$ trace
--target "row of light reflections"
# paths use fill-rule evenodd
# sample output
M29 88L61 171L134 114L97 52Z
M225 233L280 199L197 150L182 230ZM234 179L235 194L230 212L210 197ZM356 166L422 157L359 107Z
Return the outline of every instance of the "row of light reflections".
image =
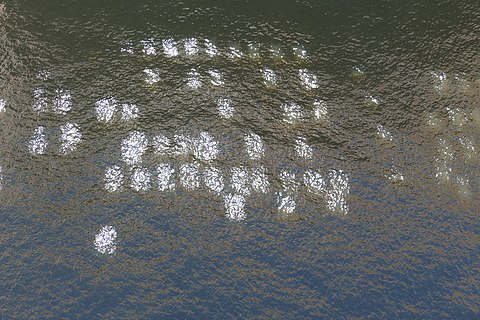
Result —
M217 69L211 69L207 70L202 74L198 68L192 67L187 73L185 83L187 86L193 89L200 89L206 82L213 86L225 86L225 77L223 73ZM297 73L299 84L307 90L317 89L319 87L319 83L317 75L305 68L300 68ZM267 87L273 88L276 87L280 80L278 74L273 69L265 67L259 70L259 74L262 78L263 84ZM162 78L161 70L149 68L143 69L145 82L149 85L153 85L161 82Z
M248 42L242 47L239 43L231 44L226 48L220 50L211 40L205 39L203 41L196 38L186 38L178 42L172 38L158 40L152 39L141 40L139 44L135 44L131 41L124 44L120 51L127 54L134 54L140 50L145 56L157 56L162 55L168 58L184 56L192 58L201 56L210 58L217 57L235 59L245 57L256 59L261 58L263 50L268 52L272 58L283 60L286 56L286 54L280 45L266 45L254 42ZM299 68L298 73L302 86L308 89L313 89L318 88L318 80L316 75L304 68ZM187 75L186 85L195 89L202 86L202 76L198 70L200 68L191 68ZM204 78L208 78L208 82L215 86L221 86L225 84L223 73L216 69L206 70ZM260 71L266 86L275 86L279 81L276 73L270 68L264 68ZM144 68L145 80L148 84L153 84L161 81L161 73L158 69ZM300 45L292 47L290 51L293 57L301 61L307 59L308 55L304 47Z
M123 164L108 167L105 172L105 189L111 192L117 192L127 186L139 192L155 189L159 191L171 191L180 186L187 190L198 190L202 185L211 193L223 198L227 215L230 219L241 220L245 219L244 205L245 199L253 193L265 194L270 192L269 169L261 165L231 167L227 172L215 166L216 162L221 150L220 145L213 135L207 132L201 132L198 136L176 135L169 137L165 135L154 135L152 139L152 152L156 154L158 158L170 161L158 163L153 171L142 165L142 158L148 150L149 140L144 132L132 131L122 142L120 147ZM297 177L295 172L282 171L278 177L281 182L280 191L277 192L279 206L278 210L285 213L292 213L297 205L295 200L299 193L300 184L299 180L303 181L303 186L311 193L324 196L328 209L346 214L348 210L345 199L349 192L348 175L340 170L331 170L325 179L321 173L311 170L306 170L301 177ZM260 136L251 132L244 135L245 154L254 162L264 157L265 146ZM296 146L296 156L309 159L312 155L312 148L300 139ZM174 165L170 159L175 159Z
M277 192L273 190L270 170L260 163L256 166L238 166L227 169L214 166L222 147L213 135L206 131L194 136L183 134L168 136L160 134L149 134L139 131L132 131L121 142L122 163L106 167L103 178L105 190L112 193L119 192L128 188L140 192L151 190L167 192L180 187L186 190L204 189L223 200L226 216L230 219L239 221L246 218L245 207L246 198L253 194L267 194L273 191L277 200L277 210L283 214L293 214L301 190L322 198L328 210L348 214L346 199L350 190L348 174L339 169L322 172L308 169L301 173L286 171L281 171L274 181L280 181ZM48 130L41 125L34 129L28 145L28 152L35 156L44 154L48 146L48 135L57 136L60 143L58 153L63 154L74 152L83 140L80 125L67 121L56 130ZM33 93L32 109L38 114L51 113L67 117L73 106L71 91L61 88L49 95L44 88L36 88ZM438 179L455 183L461 187L464 194L469 194L468 178L452 171L453 162L459 158L447 136L438 140L438 150L435 159L436 175ZM94 107L97 121L105 123L115 121L128 122L139 118L140 110L138 104L118 101L113 97L106 97L97 101ZM328 124L329 104L318 98L308 109L294 102L280 105L284 115L283 120L287 125L310 119ZM249 131L243 136L245 152L251 161L260 161L264 156L266 148L261 136ZM113 226L104 226L95 238L95 247L101 253L114 253L117 234ZM480 123L480 113L478 108L467 114L458 108L447 108L448 120L460 129L471 121ZM223 119L229 119L235 116L235 107L227 96L216 100L218 116ZM304 159L312 159L314 151L305 137L298 137L295 142L295 156ZM461 134L457 139L463 149L465 159L475 158L477 151L476 142L470 137ZM440 93L447 91L453 82L446 74L433 72L434 90ZM302 69L299 72L300 80L307 89L317 88L317 80L314 74ZM165 158L153 167L142 166L142 157L148 151ZM377 124L377 136L394 144L397 139L384 125ZM266 85L276 85L276 75L271 69L262 69ZM166 55L175 56L175 43L169 40L162 43ZM184 41L186 55L199 53L192 40ZM439 127L441 120L434 114L430 114L426 122L429 127ZM389 180L404 181L404 175L393 167ZM213 85L222 85L221 75L216 71L210 72ZM377 106L382 103L378 97L366 96L366 105ZM152 80L160 74L150 74L153 70L145 69L148 84L156 83ZM1 98L0 103L0 113L7 112L8 100ZM454 78L461 90L469 90L469 84ZM47 81L51 74L42 70L37 77ZM190 76L191 88L199 88L198 84ZM144 54L155 54L147 48L144 42ZM2 169L0 165L0 188L2 188ZM356 75L364 73L359 70Z
M198 39L194 37L185 38L178 41L173 38L168 37L163 39L149 38L136 43L133 41L127 41L121 47L120 52L127 54L136 54L139 52L147 56L162 56L170 58L183 56L193 58L200 56L204 56L209 58L222 57L233 59L246 57L255 59L259 59L266 56L276 59L284 59L289 55L294 58L302 60L308 58L308 54L303 45L299 44L293 46L286 51L283 48L279 43L275 44L266 44L253 41L249 41L245 43L231 43L221 48L213 41L209 39Z

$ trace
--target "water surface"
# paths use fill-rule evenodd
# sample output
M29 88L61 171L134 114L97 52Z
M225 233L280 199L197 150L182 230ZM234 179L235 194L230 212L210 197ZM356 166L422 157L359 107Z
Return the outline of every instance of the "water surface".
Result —
M319 1L171 1L92 1L19 0L0 2L0 319L84 318L119 319L210 319L214 318L291 319L318 318L350 319L373 318L472 319L479 316L479 202L480 80L478 50L480 7L477 1ZM105 249L96 237L109 226L116 242Z

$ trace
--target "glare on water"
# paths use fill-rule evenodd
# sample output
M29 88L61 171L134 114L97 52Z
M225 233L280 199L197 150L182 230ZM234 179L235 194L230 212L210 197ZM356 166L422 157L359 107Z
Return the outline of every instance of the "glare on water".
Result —
M478 243L480 108L480 85L478 69L478 25L480 9L476 0L403 2L303 1L289 2L193 2L125 1L105 2L25 0L0 2L0 249L1 275L0 319L86 318L119 319L155 318L180 319L244 318L253 319L393 318L474 319L479 312Z

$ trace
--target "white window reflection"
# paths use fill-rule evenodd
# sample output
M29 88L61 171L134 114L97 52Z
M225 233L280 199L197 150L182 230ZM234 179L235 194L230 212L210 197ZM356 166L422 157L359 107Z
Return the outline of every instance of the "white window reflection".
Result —
M194 156L198 159L206 161L210 161L216 159L219 152L218 144L214 137L207 132L201 132L198 138L192 139L193 149Z
M190 163L192 164L183 164L180 168L180 182L185 189L188 189L193 190L198 188L200 184L200 180L199 165L194 163Z
M244 137L245 145L248 156L253 160L257 160L261 159L264 155L265 147L264 149L264 144L260 136L254 133L250 132L251 133L247 133Z
M209 70L208 73L210 77L210 83L215 86L222 86L226 83L223 81L223 77L222 73L217 70Z
M121 116L122 120L126 121L138 118L139 109L137 105L135 104L126 103L122 104L122 114Z
M223 190L224 188L224 184L223 177L221 172L219 168L210 167L212 168L207 168L204 172L203 176L206 187L211 191L216 194L220 194Z
M142 47L142 52L147 55L156 55L155 41L152 39L148 39L146 40L142 40L141 43Z
M178 50L177 46L176 41L171 38L167 38L162 41L162 45L164 50L164 54L168 57L173 57L178 56L179 53Z
M226 214L229 219L234 220L241 221L245 219L246 217L245 210L244 212L245 201L244 197L242 195L232 194L227 194L224 198L225 208L226 210Z
M104 98L102 99L97 101L95 104L96 117L98 121L106 122L110 122L112 120L117 108L117 103L115 98Z
M35 89L33 94L34 98L34 101L32 107L34 111L39 112L46 112L48 108L48 100L45 89L41 88L36 88L38 89Z
M133 131L129 133L128 137L122 140L121 148L122 158L125 163L129 165L139 164L142 160L142 156L146 150L148 145L148 141L146 137L145 133L137 131Z
M114 192L122 188L124 177L122 170L119 166L115 165L107 168L106 167L104 179L105 185L105 189L110 192Z
M76 150L78 143L81 143L82 135L79 128L77 124L71 123L66 123L60 127L61 134L60 138L61 142L61 149L60 149L62 153L68 153Z
M200 79L200 75L196 68L193 68L188 72L187 77L187 85L192 88L195 89L201 88L202 84Z
M174 190L175 188L175 183L173 177L173 175L175 171L171 166L172 165L164 163L158 165L157 168L158 190L161 191Z
M306 69L299 69L298 73L302 86L307 89L314 89L318 88L318 81L317 76Z
M295 103L287 103L282 106L284 113L284 121L291 124L296 122L304 117L304 115L303 108L299 105Z
M133 169L131 176L131 186L134 190L139 191L145 191L151 188L151 174L146 167L138 167Z
M261 166L262 167L253 168L251 171L251 182L253 190L256 192L266 194L269 190L270 184L268 180L267 174L267 170L265 167Z
M69 91L61 89L58 89L53 100L53 112L59 114L65 114L72 109L71 95Z
M233 167L231 170L231 187L233 191L237 194L240 194L245 196L250 195L251 191L250 186L250 179L248 171L245 167Z
M226 98L221 98L217 100L217 103L219 115L223 118L229 119L230 118L234 115L235 110L230 99Z
M42 126L38 126L34 131L33 135L30 141L28 146L29 152L33 155L39 155L44 153L46 149L47 145L46 137L45 132L45 128Z
M218 50L216 46L208 39L205 39L205 51L209 57L213 57L217 55L218 54Z
M346 199L350 191L349 178L347 174L341 170L330 170L328 177L329 183L328 190L326 196L326 201L328 209L334 212L339 212L344 214L348 214L348 208L347 204Z
M186 38L188 39L184 39L183 43L184 45L185 53L187 56L194 55L198 53L198 46L197 39L195 38Z
M116 245L117 233L114 226L103 226L95 236L94 246L97 251L103 254L111 254L115 253L116 249Z

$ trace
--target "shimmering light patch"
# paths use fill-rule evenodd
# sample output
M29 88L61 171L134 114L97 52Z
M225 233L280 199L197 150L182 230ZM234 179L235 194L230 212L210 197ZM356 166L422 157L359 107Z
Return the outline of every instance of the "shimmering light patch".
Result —
M138 107L136 104L124 103L126 104L122 104L122 112L121 119L125 121L135 119L138 117L139 108Z
M28 146L29 152L33 155L37 155L42 154L44 153L47 146L47 143L45 134L45 130L43 126L38 126L34 131L33 135L30 141Z
M46 112L48 107L48 98L47 98L45 90L42 88L39 88L35 89L33 94L34 98L34 101L32 107L34 111L39 112Z
M288 123L293 123L300 119L304 116L303 112L303 108L299 105L295 103L287 103L289 104L284 104L282 107L284 111L284 120Z
M201 132L198 138L192 139L192 147L194 156L198 159L205 161L210 161L216 159L219 152L218 144L214 137L207 132Z
M206 187L214 193L216 194L220 194L222 192L224 188L224 184L223 177L221 172L219 168L210 167L205 170L203 176Z
M246 215L244 209L245 204L245 200L243 196L235 194L229 194L225 195L224 200L226 212L227 217L232 220L243 221L246 217Z
M45 81L49 80L51 77L51 72L50 72L47 70L42 70L37 73L36 78L40 80Z
M55 97L53 101L53 112L54 112L58 114L65 114L72 109L71 95L68 91L61 89L57 89Z
M328 116L328 111L327 104L325 101L321 100L316 100L318 101L314 101L313 105L314 109L314 117L318 120L326 120Z
M71 123L66 123L60 127L61 133L60 139L61 141L61 147L60 149L63 154L68 153L73 151L77 148L77 144L81 142L82 135L79 128L77 124Z
M469 181L468 179L464 177L458 176L455 181L458 187L458 191L459 195L465 198L469 198L470 197L472 192L471 191L469 185Z
M456 86L462 93L466 93L470 91L471 90L471 86L469 81L466 79L464 75L455 74L454 77L455 83L456 81Z
M318 80L316 75L310 72L306 69L300 69L298 73L299 75L300 81L302 85L303 86L308 89L314 89L318 88Z
M159 154L164 154L164 155L168 154L171 149L172 145L170 139L167 137L163 135L158 135L153 138L154 151Z
M379 124L377 126L377 135L383 139L390 141L393 141L393 137L391 133L383 126Z
M297 156L307 159L311 159L313 155L313 148L310 146L305 142L305 138L299 138L296 140L296 144L295 149Z
M197 54L198 52L198 48L197 39L195 38L186 38L188 39L184 39L183 43L185 51L185 53L187 56Z
M460 127L464 126L468 121L467 115L462 111L458 108L447 108L448 116L452 123Z
M283 191L290 193L295 193L298 191L298 187L299 183L296 180L296 178L295 173L287 171L282 171L279 176L280 180L281 180L282 186Z
M206 39L205 40L205 50L208 56L213 57L217 55L218 54L218 50L217 48L210 40Z
M331 170L328 177L329 183L328 191L327 191L325 199L326 201L327 207L330 211L343 213L344 214L348 214L348 207L346 201L346 197L348 196L350 188L349 183L349 178L346 173L341 170Z
M281 44L273 44L269 46L269 51L273 58L275 59L279 59L279 60L284 58L284 53L280 45Z
M249 57L255 59L260 58L260 45L257 43L250 42L247 44L247 48Z
M164 50L164 54L168 57L173 57L178 56L179 52L178 51L176 41L171 38L167 38L162 41L162 45Z
M142 71L145 73L145 80L147 84L151 85L156 83L160 81L160 73L157 71L152 69L146 68Z
M110 192L114 192L118 190L122 187L124 176L120 167L116 165L109 167L105 170L105 175L104 179L105 185L105 189Z
M439 128L442 122L440 118L439 118L434 114L429 114L426 121L427 125L433 128Z
M264 194L268 192L270 184L267 177L267 171L265 167L262 166L257 168L253 168L251 174L251 181L253 189L255 192L264 193Z
M187 189L193 190L199 187L200 181L199 169L199 165L195 163L192 163L188 164L183 164L180 168L180 181L183 187Z
M120 48L120 52L129 54L133 54L134 53L133 44L130 40L129 42L127 42ZM145 47L144 48L145 50ZM145 54L145 51L144 52Z
M5 112L6 110L6 100L4 99L0 99L0 112Z
M313 170L308 169L304 174L303 177L304 183L308 191L312 193L317 195L321 195L325 193L326 191L326 183L322 175L319 173Z
M453 148L449 145L447 143L444 139L440 139L439 142L438 157L435 158L436 166L436 177L443 180L447 181L451 179L452 171L451 164L454 158L454 153Z
M262 75L264 80L264 84L268 86L275 86L277 83L277 78L275 73L273 70L268 68L264 68L262 71Z
M476 155L476 149L473 142L470 138L464 136L459 138L459 141L463 148L464 148L466 157L468 159L475 155Z
M209 70L208 73L210 77L210 83L215 86L221 86L225 84L223 80L223 77L221 73L217 70Z
M445 72L431 72L431 74L433 78L433 86L435 90L439 92L447 89L449 85L449 80L448 82L447 76Z
M217 103L219 115L223 118L224 118L228 119L232 117L235 111L235 110L231 105L231 100L227 98L221 98L217 100Z
M233 191L237 194L241 194L245 196L249 196L251 192L249 184L250 182L249 175L247 169L243 167L233 167L231 170L231 186Z
M293 213L296 207L296 202L293 196L282 192L281 191L278 195L278 211L285 214L289 214Z
M386 177L393 182L400 182L404 180L404 176L396 169L398 168L393 167L391 169L390 167L390 172Z
M232 59L240 58L244 55L243 54L240 49L238 45L239 44L230 44L228 48L229 52L228 50L227 56Z
M192 152L192 142L190 137L183 135L174 135L173 140L174 140L174 144L173 153L178 156L184 156Z
M139 191L145 191L149 189L150 188L151 174L146 168L142 167L136 167L138 168L134 168L131 177L131 186L134 190Z
M142 52L147 55L155 55L157 54L155 46L155 41L152 39L148 39L146 40L142 40L141 43L143 47Z
M356 66L352 68L352 70L351 74L352 78L360 80L360 79L365 77L365 73L361 67Z
M294 46L292 49L294 56L298 59L306 59L307 57L307 52L303 46Z
M175 183L173 180L173 175L175 171L171 166L170 164L159 164L157 167L158 188L160 191L173 190L175 189Z
M98 234L96 234L94 243L95 249L99 252L103 254L111 254L115 253L116 249L116 245L117 233L114 226L105 226L100 229Z
M247 133L244 138L245 142L245 145L247 153L252 160L258 160L262 158L264 154L264 145L262 140L259 135L258 135L254 133Z
M200 80L200 75L196 69L194 68L193 68L188 72L187 77L187 85L192 88L195 89L201 88L202 84Z
M117 105L116 99L114 98L106 98L99 100L95 103L96 109L96 117L98 121L107 122L111 121L116 111Z
M374 107L378 106L383 102L377 97L375 97L371 95L365 95L364 100L364 104L369 107Z
M148 141L144 133L137 131L133 131L129 133L128 137L122 140L121 148L122 156L123 161L129 165L139 164L142 160L142 154L147 150Z

